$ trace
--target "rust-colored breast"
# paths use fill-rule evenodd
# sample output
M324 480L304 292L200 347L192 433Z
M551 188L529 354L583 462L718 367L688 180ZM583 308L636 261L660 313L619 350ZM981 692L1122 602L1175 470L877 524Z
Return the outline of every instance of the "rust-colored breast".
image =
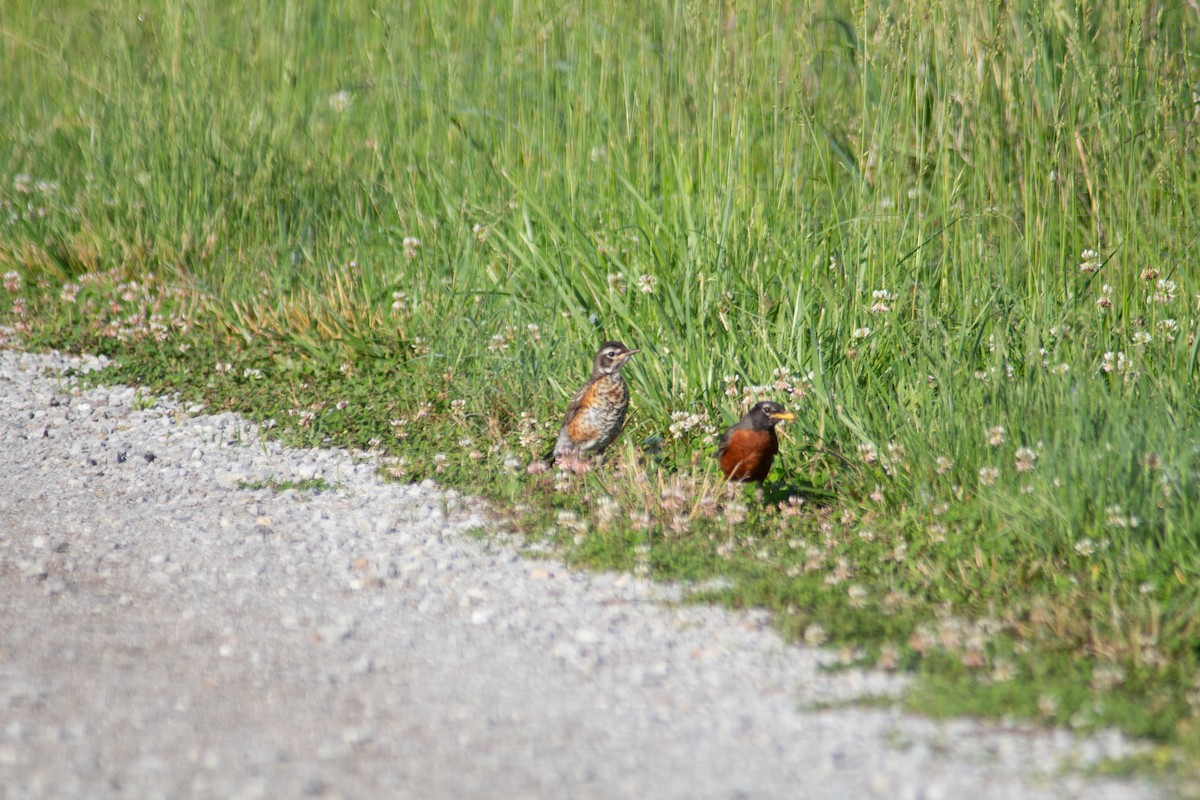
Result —
M773 430L762 431L754 430L735 430L719 460L720 467L729 480L746 481L763 481L767 477L778 449L778 440Z

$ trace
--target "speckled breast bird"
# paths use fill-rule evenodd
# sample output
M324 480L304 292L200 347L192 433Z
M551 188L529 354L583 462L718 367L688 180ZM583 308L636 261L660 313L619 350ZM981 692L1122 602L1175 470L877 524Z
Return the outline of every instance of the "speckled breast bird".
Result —
M767 400L754 405L741 420L726 431L720 442L718 456L720 467L727 478L732 481L765 481L779 448L775 427L779 421L795 420L795 415L787 411L779 404Z
M609 341L602 344L594 359L591 376L570 401L556 442L547 460L566 456L581 457L588 454L601 454L620 432L624 424L629 402L629 390L621 374L621 368L638 350L629 348L619 341Z

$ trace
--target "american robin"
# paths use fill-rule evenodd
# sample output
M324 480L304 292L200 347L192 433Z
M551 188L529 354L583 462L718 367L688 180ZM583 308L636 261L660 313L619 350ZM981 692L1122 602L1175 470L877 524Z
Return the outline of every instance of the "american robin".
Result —
M620 373L621 368L631 356L638 352L617 341L609 341L602 344L594 359L591 376L570 401L559 435L551 452L546 456L546 460L567 456L578 458L587 453L600 454L619 434L623 426L629 402L629 390Z
M764 401L755 405L741 420L726 431L721 440L718 452L719 464L726 477L732 481L765 481L779 448L775 427L779 421L796 419L795 415L787 411L777 403Z

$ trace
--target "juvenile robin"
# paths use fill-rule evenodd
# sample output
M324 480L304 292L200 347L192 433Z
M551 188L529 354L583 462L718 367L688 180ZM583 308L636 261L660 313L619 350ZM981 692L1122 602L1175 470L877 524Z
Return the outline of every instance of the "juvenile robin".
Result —
M768 474L779 448L775 427L779 421L795 419L795 415L787 411L779 404L767 400L754 405L741 420L726 431L721 440L718 452L719 465L729 481L752 481L763 482Z
M615 439L622 429L628 408L629 392L620 370L629 358L639 351L616 341L609 341L602 344L594 359L591 376L570 401L558 438L546 460L557 459L564 456L579 458L586 454L600 454Z

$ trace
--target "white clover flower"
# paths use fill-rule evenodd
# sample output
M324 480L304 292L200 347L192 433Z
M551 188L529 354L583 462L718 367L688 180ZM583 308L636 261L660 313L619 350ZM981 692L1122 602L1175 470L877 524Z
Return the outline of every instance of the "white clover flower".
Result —
M418 238L412 236L408 236L404 238L402 242L406 258L415 258L418 249L422 243Z
M890 303L895 300L895 295L886 289L879 289L872 292L872 298L875 302L870 307L870 312L874 314L885 314L890 312L891 308Z
M336 113L345 113L350 107L352 98L350 92L346 90L341 90L332 94L328 98L328 104L330 109Z
M1037 456L1036 452L1032 449L1028 447L1021 447L1017 449L1015 456L1015 467L1017 472L1027 472L1032 470Z
M803 637L806 644L813 647L817 647L826 643L828 639L827 631L818 623L810 623L804 630Z
M1083 250L1081 254L1081 262L1079 265L1079 271L1086 273L1093 273L1098 272L1102 265L1100 255L1096 250L1088 248Z
M1005 659L997 659L994 663L991 678L996 683L1011 681L1015 676L1016 672L1015 666L1012 661Z
M656 276L649 274L641 274L638 279L639 290L645 294L653 294L656 290L658 281Z
M988 442L990 446L995 447L1004 444L1007 438L1007 433L1005 427L1000 425L989 427L987 433Z
M703 423L703 416L699 414L691 413L684 411L675 411L671 413L672 423L669 427L669 431L673 439L682 438L684 434L690 431Z
M1128 529L1137 528L1141 521L1135 516L1131 514L1126 514L1120 505L1111 505L1106 507L1106 522L1109 526L1124 529Z
M999 470L993 467L981 467L978 472L979 483L983 486L990 486L995 483L999 476Z
M730 525L737 525L745 521L747 516L748 508L745 504L737 501L733 501L726 505L724 512L725 521Z
M633 530L644 530L650 527L652 523L652 518L649 513L642 511L630 511L629 514L630 525Z
M869 336L872 332L871 328L865 326L854 329L852 333L852 340L859 340L864 339Z
M1177 284L1173 281L1165 278L1157 280L1154 292L1151 297L1153 301L1164 305L1173 302L1176 296L1178 289Z
M610 522L616 518L623 510L619 501L611 497L606 496L601 498L597 504L596 509L597 519L603 522Z
M792 392L794 388L787 368L778 367L773 370L773 374L774 380L771 386L774 390L782 392Z

